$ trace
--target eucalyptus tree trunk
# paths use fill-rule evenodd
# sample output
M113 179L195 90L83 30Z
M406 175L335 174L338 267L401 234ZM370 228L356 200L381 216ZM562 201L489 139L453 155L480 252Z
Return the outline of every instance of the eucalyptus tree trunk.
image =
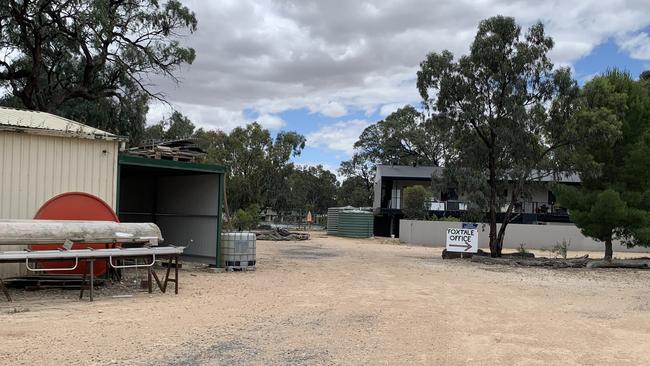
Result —
M496 175L496 166L494 154L494 150L490 148L489 152L490 156L489 161L490 188L489 209L490 223L489 240L489 244L491 257L501 257L501 247L497 235L496 220L497 222L497 198Z
M510 198L510 201L503 220L499 229L497 237L497 243L496 247L497 253L497 257L501 257L502 253L504 239L507 226L509 224L512 217L512 214L518 198L523 189L524 180L520 179L518 183L513 187Z
M607 261L611 261L613 256L613 252L612 241L611 237L606 240L605 241L605 255L604 259Z

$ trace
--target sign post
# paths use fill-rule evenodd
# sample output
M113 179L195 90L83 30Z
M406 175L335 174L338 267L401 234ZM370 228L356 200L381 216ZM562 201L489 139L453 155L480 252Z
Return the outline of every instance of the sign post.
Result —
M464 253L477 253L478 249L478 232L476 229L462 228L448 228L446 235L446 250L449 252L460 252L462 259Z

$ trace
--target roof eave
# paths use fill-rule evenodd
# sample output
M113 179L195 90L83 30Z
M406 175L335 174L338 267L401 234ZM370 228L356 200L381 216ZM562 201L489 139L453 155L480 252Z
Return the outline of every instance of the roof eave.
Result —
M83 133L79 132L63 131L46 129L32 128L8 125L0 125L0 131L4 131L20 133L26 133L35 135L80 138L96 140L119 141L124 141L128 140L128 137L111 134L109 133L103 134Z

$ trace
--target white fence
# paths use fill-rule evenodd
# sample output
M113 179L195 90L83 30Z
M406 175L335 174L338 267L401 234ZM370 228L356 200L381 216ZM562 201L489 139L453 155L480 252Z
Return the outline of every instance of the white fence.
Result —
M511 224L507 226L504 241L504 248L517 249L523 243L526 249L550 249L558 243L564 240L570 243L569 250L586 251L604 251L604 244L584 236L576 226L571 224L540 225ZM445 246L446 228L461 228L463 223L455 222L433 221L400 220L399 240L403 243L441 247ZM489 251L489 224L479 224L479 248ZM615 241L614 246L614 252L620 251L633 252L650 252L650 248L641 247L629 248Z

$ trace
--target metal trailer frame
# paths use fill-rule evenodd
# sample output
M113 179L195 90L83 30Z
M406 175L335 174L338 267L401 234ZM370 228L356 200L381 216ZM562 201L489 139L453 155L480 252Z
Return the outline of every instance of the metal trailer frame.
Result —
M59 271L64 271L76 269L80 261L89 261L88 271L83 275L79 298L82 299L85 288L89 287L89 300L94 301L94 260L107 260L112 268L147 268L148 274L148 292L152 294L152 277L154 278L161 292L165 293L169 282L173 282L175 286L175 294L178 294L178 259L182 254L185 247L166 246L162 247L123 248L101 249L57 250L21 251L8 251L0 252L0 263L20 263L24 262L27 269L32 272ZM74 266L70 268L43 269L30 266L30 261L44 260L51 261L62 260L74 260ZM156 258L168 258L168 265L162 282L152 267L156 263ZM114 263L113 258L125 259L130 258L136 259L136 264L126 265ZM9 292L0 278L0 288L8 301L12 301ZM137 264L137 258L147 258L151 257L150 263ZM175 269L174 279L169 277L173 262Z
M217 174L219 181L219 193L217 205L216 224L216 243L215 258L214 262L210 261L209 264L219 268L219 260L221 253L221 235L223 223L223 210L225 194L225 175L227 171L227 167L221 165L185 162L169 160L147 158L120 153L118 157L117 178L117 187L115 211L119 217L123 214L129 215L129 212L123 212L120 206L121 188L122 179L121 172L123 166L131 166L147 168L167 169L171 170L191 172L199 174ZM186 253L186 258L190 258L197 259L197 257L190 256Z

